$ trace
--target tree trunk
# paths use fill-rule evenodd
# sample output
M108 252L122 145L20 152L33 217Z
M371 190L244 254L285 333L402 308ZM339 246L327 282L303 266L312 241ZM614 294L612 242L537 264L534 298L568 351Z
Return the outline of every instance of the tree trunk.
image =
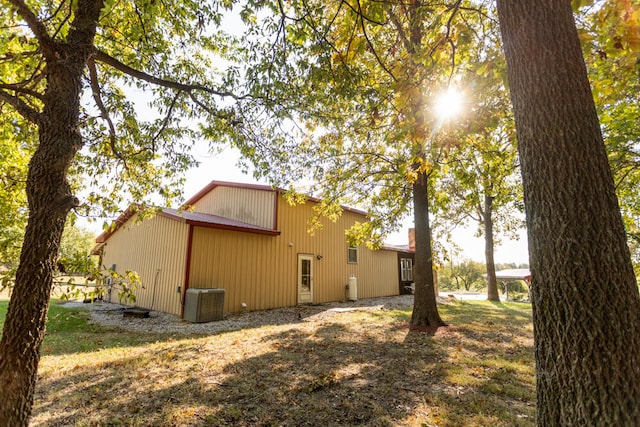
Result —
M439 326L447 326L441 319L438 313L433 270L431 236L429 221L428 190L428 177L423 169L424 165L416 163L418 177L412 185L412 193L414 210L415 236L414 305L411 321L412 328L428 330L433 333ZM421 45L423 33L423 22L421 8L423 3L419 1L414 1L407 4L409 20L411 53L407 66L414 69L413 75L418 76L423 75L422 65L419 61L411 59L416 57ZM423 160L427 157L424 149L425 139L417 136L421 134L427 134L424 120L425 102L423 96L407 95L412 103L411 115L415 121L413 127L413 136L411 140L418 141L417 150L418 158ZM419 78L405 87L422 87L424 80Z
M537 425L640 426L640 299L611 175L569 1L551 0L498 0L498 8L516 124L523 181L532 278L532 294L537 380Z
M26 188L29 210L29 215L15 284L10 301L0 344L0 387L2 394L0 401L0 426L27 426L30 417L40 355L40 347L43 339L55 264L67 213L78 204L67 182L67 173L75 155L83 144L78 122L80 110L79 103L82 86L82 76L87 59L93 50L93 40L97 21L102 4L101 0L79 0L72 28L69 32L67 43L56 43L49 39L40 40L47 61L46 72L47 85L43 101L43 109L38 118L39 144L30 162Z
M0 382L4 396L0 401L0 425L13 426L27 425L31 409L39 359L39 350L45 331L45 324L57 255L66 217L69 211L77 202L72 196L66 180L66 174L71 161L82 141L77 129L78 96L81 85L79 73L74 80L65 83L76 85L75 96L55 96L55 83L50 83L50 88L47 92L51 99L43 113L43 122L39 127L39 146L30 162L27 184L27 193L29 204L29 217L14 287L9 305L0 346Z
M412 328L427 328L431 331L435 331L438 327L447 325L442 321L438 312L435 292L433 271L431 241L431 234L428 215L429 211L427 192L427 184L428 178L424 172L420 172L412 187L413 197L415 229L415 258L414 281L415 285L414 302L411 324Z
M484 224L485 246L485 259L487 275L487 299L490 301L500 301L497 284L494 256L493 222L492 218L493 204L493 197L486 195L484 197Z

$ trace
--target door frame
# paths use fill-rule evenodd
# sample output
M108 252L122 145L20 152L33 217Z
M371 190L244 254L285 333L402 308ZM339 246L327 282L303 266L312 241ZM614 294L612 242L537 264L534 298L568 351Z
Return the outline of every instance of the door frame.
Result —
M297 256L297 304L306 304L313 303L313 293L314 269L313 263L314 255L310 254L299 253ZM302 262L305 260L309 261L310 265L310 281L309 292L302 292Z

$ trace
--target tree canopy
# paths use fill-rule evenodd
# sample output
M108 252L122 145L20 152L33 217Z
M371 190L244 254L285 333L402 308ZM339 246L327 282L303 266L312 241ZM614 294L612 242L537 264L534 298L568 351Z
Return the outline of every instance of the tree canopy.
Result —
M399 221L409 213L410 187L419 169L433 173L447 143L438 132L442 124L436 110L436 98L451 85L456 85L464 71L458 64L461 54L473 41L473 28L468 20L480 27L477 16L482 12L459 3L449 6L427 1L411 6L359 1L356 6L346 2L337 2L327 5L323 2L291 2L286 9L274 8L272 16L264 21L261 30L266 34L278 27L277 35L266 43L250 44L247 60L254 90L262 90L275 99L288 100L287 106L297 127L299 139L282 149L256 150L254 146L244 147L244 154L255 160L260 173L287 187L304 182L307 190L330 202L321 207L328 210L336 203L347 202L368 208L376 230L383 234L396 229Z
M376 246L387 232L396 230L401 220L413 210L416 233L416 295L412 322L428 322L420 313L419 307L433 306L431 323L438 324L433 293L432 268L433 259L429 221L429 198L442 161L454 142L443 129L443 117L439 115L437 99L454 86L466 84L463 80L469 71L469 51L483 51L480 42L489 29L484 24L488 17L486 9L471 2L458 1L451 4L423 1L408 4L361 1L353 3L345 2L307 2L273 3L271 13L255 33L263 35L275 31L277 36L268 39L249 34L247 61L253 89L266 92L273 99L285 100L292 121L300 131L295 142L258 151L254 146L242 147L245 155L259 165L257 172L287 187L309 182L310 191L325 201L318 206L318 215L338 216L340 203L354 204L368 209L370 221L350 229L350 239ZM430 303L421 303L424 294Z
M628 1L608 1L595 2L595 5L581 9L578 13L581 40L600 121L621 209L636 270L636 276L640 278L640 224L638 220L640 213L640 131L640 123L637 119L640 115L640 27L640 8Z
M2 140L2 152L19 146L30 157L24 187L29 215L15 277L15 283L0 344L0 381L3 385L3 398L0 404L0 421L7 425L26 425L30 412L48 304L62 236L68 214L72 209L84 213L114 211L131 202L143 201L152 194L166 205L181 191L182 173L195 163L190 151L197 134L217 143L246 138L260 139L261 134L250 129L255 122L239 116L238 103L262 102L243 93L238 86L238 71L223 61L233 47L233 38L219 29L225 12L232 8L232 2L198 3L183 0L179 7L156 1L117 2L97 0L55 3L40 1L7 0L2 2L0 17L0 68L2 72L0 95L3 116L2 135L14 135ZM17 170L24 172L23 160Z
M484 23L493 17L487 6L473 1L391 3L368 1L338 1L248 2L240 6L240 25L249 24L242 39L224 32L220 26L235 3L229 0L204 4L186 0L177 6L154 0L126 2L95 0L56 3L40 0L3 0L0 12L0 110L4 120L0 128L0 176L8 188L0 198L0 209L25 210L25 196L29 216L0 348L0 382L3 386L0 422L10 426L28 424L51 286L67 217L71 209L84 214L119 210L124 205L154 197L166 206L181 191L182 173L196 162L189 150L199 138L237 146L262 175L279 184L309 183L308 190L324 199L318 213L336 216L340 202L369 206L372 222L352 230L352 239L376 238L375 230L392 231L413 203L421 243L419 259L430 269L429 204L442 161L458 143L442 131L432 103L437 94L460 81L468 70L470 52L491 28ZM519 61L532 61L536 54L519 45L515 27L533 31L519 22L533 14L539 37L547 37L542 11L560 36L557 40L535 39L538 44L570 40L570 48L547 58L550 71L561 59L580 76L582 57L574 49L570 6L551 8L547 2L527 10L527 1L499 2L510 76L522 157L528 160L523 173L533 256L534 308L556 300L555 289L571 292L589 276L595 301L630 282L626 269L628 254L618 240L617 207L607 182L581 185L607 176L608 166L599 156L597 119L591 116L590 94L566 81L560 87L568 104L589 113L570 120L545 85L565 75L534 67L524 71ZM601 30L584 35L593 45L592 74L599 99L620 198L628 205L628 232L633 233L637 184L637 129L624 118L637 117L637 83L630 72L635 66L624 53L637 48L637 15L627 2L605 2L587 29L603 23ZM574 169L589 172L579 184L562 169L584 154L564 138L569 127L596 154ZM16 249L7 243L14 232L21 234L22 222L3 218L0 242L4 255ZM551 245L560 230L567 235L560 243L592 242L580 248ZM537 100L523 83L529 77L546 96ZM608 237L601 247L584 237L585 230ZM573 216L574 222L566 225L558 210L574 213L584 206L592 207ZM632 329L623 318L611 318L619 334ZM540 343L550 342L543 322L535 329ZM549 182L539 173L562 158L566 162L551 170ZM536 134L558 143L541 146L530 136ZM549 108L557 114L557 122L548 124L543 113ZM566 319L563 309L575 307L569 302L550 318ZM548 286L557 272L563 274L556 289ZM549 394L541 394L541 405L554 406ZM637 308L637 298L627 295L626 305ZM545 208L549 222L536 220ZM598 288L600 276L612 279ZM551 255L552 262L545 266L540 260ZM545 393L550 390L548 383L540 383ZM568 356L578 354L570 345ZM622 16L626 25L615 26Z

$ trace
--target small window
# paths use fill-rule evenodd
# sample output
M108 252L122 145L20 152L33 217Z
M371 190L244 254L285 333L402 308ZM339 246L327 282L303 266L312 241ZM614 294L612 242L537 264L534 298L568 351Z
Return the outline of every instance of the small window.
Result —
M357 264L358 262L358 252L357 247L348 246L348 263L353 264Z
M412 281L413 281L412 264L412 260L409 258L401 258L400 260L401 274L401 281L405 282Z

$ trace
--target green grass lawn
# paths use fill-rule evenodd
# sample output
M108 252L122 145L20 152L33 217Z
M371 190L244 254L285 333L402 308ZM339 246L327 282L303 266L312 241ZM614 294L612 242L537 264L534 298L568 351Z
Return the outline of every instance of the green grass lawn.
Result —
M69 425L208 425L461 426L533 426L535 417L535 382L530 304L465 301L440 306L441 315L451 325L432 336L408 331L409 310L344 312L324 320L265 326L208 336L178 337L167 334L150 335L103 328L89 323L86 310L61 308L54 302L50 309L47 334L43 346L32 424L46 426ZM4 318L7 301L0 301L0 323Z

